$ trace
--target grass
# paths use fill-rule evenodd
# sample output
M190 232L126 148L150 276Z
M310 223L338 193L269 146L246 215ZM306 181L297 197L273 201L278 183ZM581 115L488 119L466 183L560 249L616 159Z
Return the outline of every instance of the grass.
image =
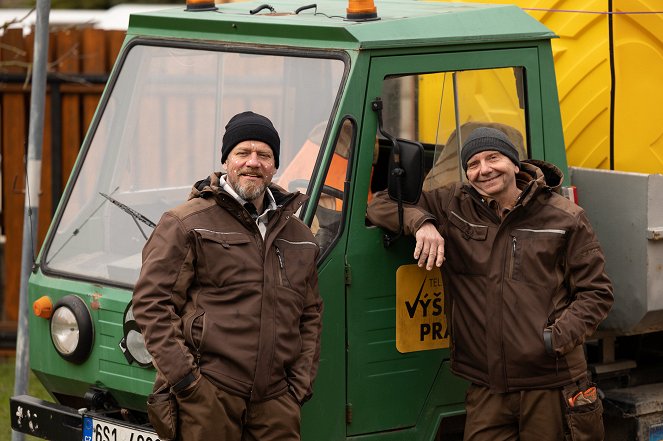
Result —
M15 357L0 357L0 441L7 441L11 440L12 433L10 421L9 408L9 399L14 393L15 361ZM28 382L28 394L35 397L50 401L52 400L44 388L31 371ZM37 440L38 438L31 437L26 435L25 440Z

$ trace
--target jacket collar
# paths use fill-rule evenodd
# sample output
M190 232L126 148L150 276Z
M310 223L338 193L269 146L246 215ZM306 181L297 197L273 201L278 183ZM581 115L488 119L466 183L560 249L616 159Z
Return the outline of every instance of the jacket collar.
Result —
M520 204L526 205L534 198L543 192L548 193L560 193L563 180L563 174L560 169L553 164L539 160L530 159L521 162L520 171L516 177L517 185L522 191L519 201Z

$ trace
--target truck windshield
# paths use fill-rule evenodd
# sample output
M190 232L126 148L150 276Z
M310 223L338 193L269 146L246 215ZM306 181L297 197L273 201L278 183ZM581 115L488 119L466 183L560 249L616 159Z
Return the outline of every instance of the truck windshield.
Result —
M280 169L273 181L288 189L289 183L280 177L305 144L310 149L309 135L312 130L325 132L344 77L345 63L339 58L303 56L225 51L187 47L167 47L155 44L135 44L127 51L116 79L109 86L111 90L99 109L78 167L73 176L74 181L45 250L42 264L48 270L96 280L132 285L137 279L141 263L141 250L163 212L185 201L193 184L215 171L222 170L220 144L225 125L234 114L247 110L263 114L272 120L281 137ZM315 164L314 160L298 165L299 175L311 180ZM317 158L319 146L314 146L312 158Z

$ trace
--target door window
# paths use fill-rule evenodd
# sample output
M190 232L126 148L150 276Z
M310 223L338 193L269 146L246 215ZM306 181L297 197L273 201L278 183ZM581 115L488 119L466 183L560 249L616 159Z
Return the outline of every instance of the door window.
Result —
M349 168L356 132L356 125L352 119L345 119L342 123L336 137L333 154L329 162L311 225L311 229L321 250L322 257L337 237L341 230L343 213L347 196L345 192L345 183L349 178ZM316 161L322 141L326 124L320 124L310 132L304 145L286 170L279 178L279 183L290 191L298 190L304 192L308 191L310 184L310 168Z
M524 105L523 68L516 67L391 76L385 78L381 94L384 104L383 118L386 131L396 137L420 141L427 150L427 171L423 186L423 190L431 190L453 182L466 179L459 160L460 146L471 131L480 126L494 127L504 132L518 149L521 159L527 158L526 118ZM389 147L388 143L384 143L386 151Z

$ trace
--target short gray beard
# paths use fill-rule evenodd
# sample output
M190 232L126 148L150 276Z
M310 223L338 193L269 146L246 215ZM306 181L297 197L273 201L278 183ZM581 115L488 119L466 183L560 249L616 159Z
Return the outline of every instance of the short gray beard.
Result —
M266 187L264 186L260 186L252 188L244 188L236 189L237 194L243 199L247 201L252 201L256 199L261 196L264 192Z
M253 201L259 197L264 193L266 189L266 185L255 185L257 186L250 185L240 186L239 183L229 179L229 183L235 192L244 200L248 202Z

